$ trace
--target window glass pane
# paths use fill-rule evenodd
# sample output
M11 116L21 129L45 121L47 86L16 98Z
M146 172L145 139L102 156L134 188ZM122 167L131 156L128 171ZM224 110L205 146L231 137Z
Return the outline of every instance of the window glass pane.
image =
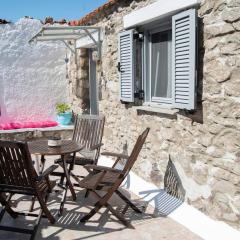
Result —
M171 86L171 56L172 52L171 45L172 37L171 30L167 30L169 31L160 32L152 34L152 39L151 70L151 92L152 97L171 98L171 91L172 93Z
M137 93L140 90L142 90L142 53L143 49L142 51L143 46L141 45L143 45L141 41L137 39L138 40L134 40L136 41L136 46L135 44L136 49L135 54L136 54L135 58L136 56L135 62L136 60L135 69L135 82L136 86L135 87Z

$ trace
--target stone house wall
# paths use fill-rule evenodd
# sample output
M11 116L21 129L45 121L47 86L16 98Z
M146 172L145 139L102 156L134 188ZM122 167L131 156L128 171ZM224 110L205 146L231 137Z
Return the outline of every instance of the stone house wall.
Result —
M198 104L197 111L191 114L183 111L173 114L165 114L148 112L140 110L135 106L121 104L119 100L119 76L117 68L118 58L118 34L123 28L123 16L155 1L125 0L119 2L104 13L93 19L89 24L101 26L103 30L102 59L98 64L99 104L100 110L106 117L106 123L103 140L104 144L103 150L120 151L126 151L130 153L137 136L146 126L151 128L150 134L137 162L134 167L134 171L143 178L161 187L163 183L164 174L170 153L186 192L186 201L203 212L215 219L223 221L239 229L240 223L240 108L240 0L202 0L198 10L199 20L199 26ZM76 109L82 99L73 94L73 104ZM74 73L74 68L70 69Z
M74 57L73 56L70 60L69 79L69 83L70 103L71 101L73 107L72 111L79 113L88 113L90 108L89 91L89 54L88 49L77 49L76 54L76 58Z

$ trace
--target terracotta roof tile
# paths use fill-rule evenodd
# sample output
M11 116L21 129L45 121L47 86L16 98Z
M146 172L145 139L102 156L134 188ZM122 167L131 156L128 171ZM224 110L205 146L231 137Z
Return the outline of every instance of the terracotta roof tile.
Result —
M121 0L109 0L108 2L101 6L89 13L79 20L75 20L71 21L68 23L70 26L74 26L85 25L91 20L105 10L106 10L117 3L117 2Z

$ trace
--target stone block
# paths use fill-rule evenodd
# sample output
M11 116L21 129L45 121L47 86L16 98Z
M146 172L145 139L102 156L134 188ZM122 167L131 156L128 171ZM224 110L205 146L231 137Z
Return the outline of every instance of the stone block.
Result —
M240 21L236 21L238 22L234 22L233 25L234 29L238 31L240 31Z
M224 213L222 216L223 219L231 222L235 222L240 220L238 216L236 214L232 213Z
M79 63L79 67L83 69L84 68L86 68L87 70L88 66L88 57L82 58L84 57L80 58Z
M230 78L231 74L231 69L229 69L229 67L225 65L224 61L221 60L223 59L215 59L217 60L213 60L206 63L204 67L204 74L206 78L211 78L217 82L220 83L226 81Z
M205 147L207 147L211 145L212 144L212 140L213 136L210 134L204 134L206 135L201 135L199 139L198 138L198 143L199 143Z
M212 189L214 192L218 192L228 194L232 196L234 196L234 194L235 194L237 190L235 186L233 185L235 184L233 184L228 181L224 180L219 180L221 181L217 181L212 187Z
M239 7L240 5L240 0L229 0L228 3L228 7L230 8L235 7Z
M239 7L229 8L224 8L224 10L222 12L222 19L227 22L231 22L230 23L238 21L240 18L240 4Z
M215 1L214 0L210 0L208 1L201 1L201 6L199 10L199 14L202 15L209 14L212 10L214 6Z
M233 27L230 23L222 22L217 22L217 23L205 26L204 32L206 39L212 38L214 37L221 36L232 33L235 31Z
M236 55L240 54L240 48L238 43L234 42L235 43L228 43L222 46L220 50L221 54L226 55Z
M117 93L118 95L119 91L119 82L112 81L108 81L107 83L107 87L111 92L116 94Z
M202 163L198 161L194 166L193 164L193 178L197 183L201 185L206 184L208 177L208 167L207 165Z

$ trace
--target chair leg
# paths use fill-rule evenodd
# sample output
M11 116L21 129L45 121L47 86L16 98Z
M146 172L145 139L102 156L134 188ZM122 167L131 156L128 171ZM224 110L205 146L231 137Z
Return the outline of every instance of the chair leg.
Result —
M99 200L99 201L95 203L95 208L93 209L79 221L82 222L86 222L88 220L98 212L107 202L111 197L112 196L112 192L110 193L108 193L102 197L96 192L93 190L91 190Z
M118 212L107 202L111 197L112 195L108 194L110 195L106 194L102 199L101 197L97 192L93 191L93 192L100 200L105 207L108 208L111 213L123 223L126 227L134 229L134 228L131 223L130 223L125 219L124 215Z
M37 197L41 207L46 216L50 222L50 223L54 224L55 223L55 219L54 218L48 209L46 203L47 199L47 195L45 198L45 202L42 196L38 193L37 192Z
M34 214L27 214L27 216L32 216L37 217L35 224L33 228L34 229L27 229L15 227L5 226L0 226L0 230L22 233L31 235L30 240L34 240L40 223L42 217L43 211L51 223L52 223L56 222L55 221L54 217L52 216L47 207L46 204L48 198L48 194L45 195L45 198L42 197L38 191L36 195L38 196L34 197L38 199L41 206L41 207L40 211L38 215ZM9 204L10 199L11 201L12 194L9 194L6 198L1 192L0 195L0 203L3 205L2 210L0 213L0 223L6 211L15 219L18 215L22 215L26 216L26 214L21 212L19 213L12 210Z
M101 197L97 192L93 191L92 191L96 196L99 200L100 199L95 205L95 208L91 210L88 214L81 219L80 222L85 222L91 218L93 216L104 206L108 208L114 216L116 216L126 227L134 229L134 227L126 220L122 214L117 212L107 201L110 199L111 195L106 194L104 197Z
M6 211L7 211L10 216L14 218L17 218L18 215L17 214L14 210L13 211L9 204L9 202L12 196L12 194L9 194L9 196L7 198L3 196L3 193L0 193L0 202L3 207L1 212L0 213L0 221L1 221Z
M80 218L80 222L85 222L87 221L97 213L103 206L100 202L99 200L95 205L95 208L93 209L86 215L81 219Z
M29 212L33 212L34 208L34 205L36 200L36 196L33 196L32 198L31 205L29 211Z
M134 211L138 213L142 213L142 211L135 205L125 196L118 190L115 191L117 195L131 207Z
M39 227L43 212L43 211L41 208L40 211L35 223L34 227L32 231L32 233L30 239L30 240L34 240L37 232L38 228Z
M86 189L85 196L83 197L87 198L89 195L90 191Z
M64 185L64 179L65 177L63 173L62 175L59 182L60 185Z

